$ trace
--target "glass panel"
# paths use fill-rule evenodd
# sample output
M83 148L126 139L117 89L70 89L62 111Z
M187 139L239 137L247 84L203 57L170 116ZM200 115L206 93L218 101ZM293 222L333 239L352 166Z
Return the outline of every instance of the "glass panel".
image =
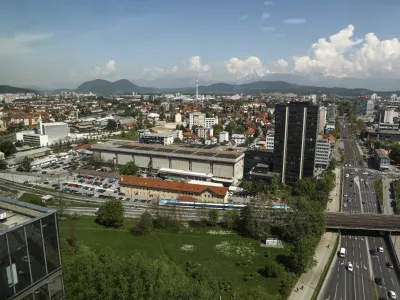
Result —
M41 231L40 222L39 220L25 226L26 234L28 243L29 259L30 259L33 282L35 282L46 276L46 270L44 254L42 238Z
M30 276L28 256L25 240L24 228L20 227L8 233L7 233L9 244L12 264L9 269L8 273L12 274L15 287L17 293L24 289L31 284L31 280Z
M4 300L7 299L14 294L13 284L10 285L8 284L9 280L9 276L7 276L7 269L10 265L8 252L5 233L4 235L0 235L0 300Z
M55 221L55 215L53 214L42 219L42 223L43 235L45 246L48 273L52 272L60 267L60 263L58 243L56 228Z
M49 288L50 298L53 300L57 300L62 299L63 295L64 297L63 286L62 276L61 274L55 278L48 283Z
M48 300L50 299L48 289L48 284L46 283L34 291L34 296L35 300Z

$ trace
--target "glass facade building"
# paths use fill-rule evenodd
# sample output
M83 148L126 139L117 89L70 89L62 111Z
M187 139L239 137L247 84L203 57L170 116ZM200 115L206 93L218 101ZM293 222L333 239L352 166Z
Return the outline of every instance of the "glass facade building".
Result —
M0 196L0 208L3 212L5 217L0 221L0 300L18 299L31 300L39 300L52 299L56 300L65 299L65 294L63 281L59 240L56 213L54 210L48 209L6 198Z
M276 105L275 112L275 127L274 150L274 172L281 173L282 183L295 184L297 180L306 177L312 177L314 174L314 167L316 144L318 133L319 107L308 102L294 102L287 105Z

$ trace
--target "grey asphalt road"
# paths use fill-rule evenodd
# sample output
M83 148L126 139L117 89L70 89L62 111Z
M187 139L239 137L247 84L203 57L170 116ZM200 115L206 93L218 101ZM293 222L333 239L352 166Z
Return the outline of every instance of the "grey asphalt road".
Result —
M332 271L326 285L322 299L374 299L372 284L376 285L376 292L378 297L387 297L387 291L392 290L399 294L400 290L399 280L394 270L387 267L387 263L393 264L391 258L388 254L388 249L384 238L380 235L374 236L359 236L346 233L342 233L340 242L342 247L346 248L346 257L337 259L335 264L331 267ZM377 171L366 168L364 168L362 156L357 146L354 135L350 132L349 128L346 129L342 127L341 132L344 145L344 151L347 167L344 167L343 192L343 204L341 208L342 212L353 213L378 213L378 204L376 195L374 190L373 181L377 175ZM383 248L383 253L377 253L373 256L370 251L373 249L377 250L378 246ZM353 272L348 271L347 268L349 262L353 264L354 268ZM382 279L382 285L378 285L373 281L378 277Z

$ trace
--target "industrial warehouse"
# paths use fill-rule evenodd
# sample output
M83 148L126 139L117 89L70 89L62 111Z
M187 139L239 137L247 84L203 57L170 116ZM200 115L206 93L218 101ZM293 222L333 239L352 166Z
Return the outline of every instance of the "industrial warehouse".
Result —
M210 149L186 147L139 144L131 142L116 141L91 146L91 150L95 153L99 153L104 161L113 161L118 165L123 165L133 160L140 170L152 173L161 169L172 169L176 171L182 171L182 178L187 179L191 174L199 178L203 177L208 178L207 175L212 174L211 180L215 182L219 182L225 185L236 184L243 178L244 158L244 153L235 151L229 151Z

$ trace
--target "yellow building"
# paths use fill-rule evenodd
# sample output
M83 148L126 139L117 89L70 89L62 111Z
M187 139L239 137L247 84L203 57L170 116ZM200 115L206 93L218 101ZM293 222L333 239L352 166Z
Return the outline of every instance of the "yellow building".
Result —
M163 181L158 179L129 176L122 176L120 182L120 191L132 199L136 196L143 196L162 199L171 199L173 200L178 199L184 201L208 202L215 203L223 203L227 202L228 194L228 187L222 187L202 185L192 184L179 182Z

